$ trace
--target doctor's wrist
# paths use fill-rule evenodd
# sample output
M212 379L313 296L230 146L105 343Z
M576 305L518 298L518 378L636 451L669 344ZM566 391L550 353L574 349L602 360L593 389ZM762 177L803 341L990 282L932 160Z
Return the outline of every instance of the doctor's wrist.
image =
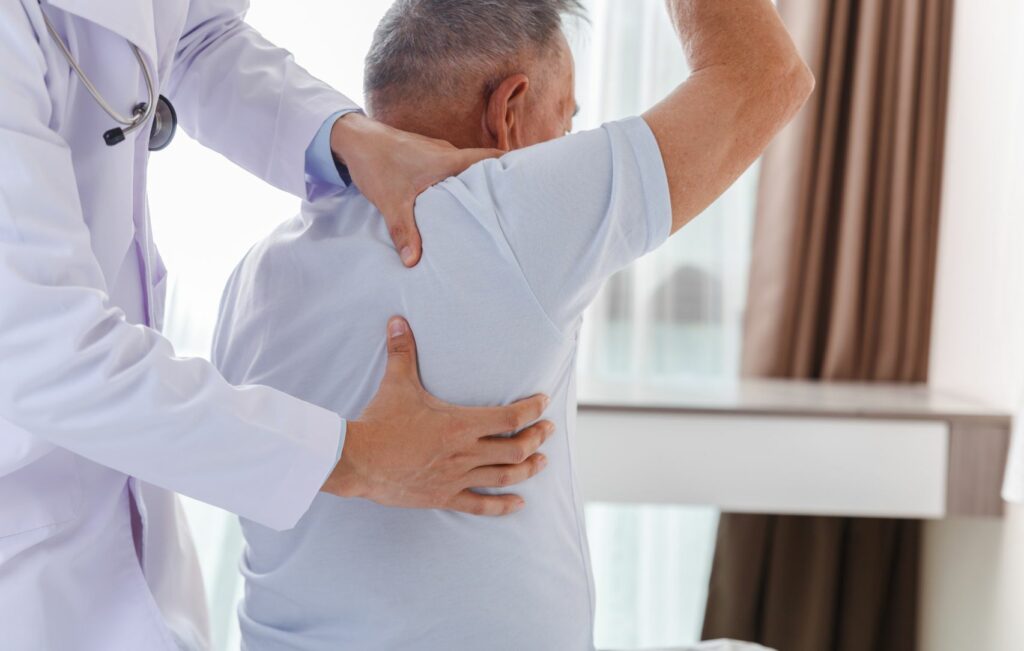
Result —
M321 488L321 492L325 492L341 497L368 497L367 484L362 478L353 461L355 454L351 449L355 444L355 440L362 438L364 431L364 424L357 421L350 420L347 424L347 432L341 455L334 468Z
M354 151L363 146L368 139L372 138L375 125L374 120L359 112L350 112L342 115L334 121L330 133L330 145L333 156L337 165L347 167Z

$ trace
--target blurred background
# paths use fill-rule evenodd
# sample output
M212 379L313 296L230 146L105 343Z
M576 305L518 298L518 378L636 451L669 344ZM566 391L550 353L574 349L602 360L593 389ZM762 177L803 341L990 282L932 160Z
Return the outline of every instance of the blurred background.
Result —
M613 279L589 312L581 342L581 385L649 387L660 395L712 386L737 396L753 377L817 382L900 383L970 401L998 430L1024 394L1024 298L1021 287L1024 189L1024 3L1014 0L954 3L950 0L778 0L779 8L818 78L818 89L804 112L765 156L678 238ZM587 520L597 588L597 645L606 649L689 644L706 635L758 640L786 649L1024 649L1024 515L1012 508L954 510L952 490L944 484L942 508L925 518L909 507L861 515L856 508L805 509L798 501L769 504L720 499L591 500ZM166 333L182 355L207 357L220 293L231 270L252 244L297 210L297 200L262 183L181 135L170 149L152 157L151 189L155 235L170 272ZM569 26L577 63L578 131L641 112L687 77L688 71L661 0L587 0L590 23ZM314 73L359 102L362 62L375 26L391 1L256 0L249 22ZM236 649L241 538L236 519L210 506L186 502L207 583L216 649ZM963 458L1006 458L1005 432L982 453L969 446ZM950 433L941 471L956 465L954 433ZM999 463L987 465L988 489L1003 477ZM771 493L772 485L750 485L752 492Z

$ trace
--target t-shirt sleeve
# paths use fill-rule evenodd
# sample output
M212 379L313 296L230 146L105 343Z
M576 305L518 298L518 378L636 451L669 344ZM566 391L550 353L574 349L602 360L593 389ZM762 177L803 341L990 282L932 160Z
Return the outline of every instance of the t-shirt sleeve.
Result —
M510 153L500 159L479 164L458 178L479 204L493 212L488 221L497 238L504 240L542 309L555 326L564 331L573 327L606 280L613 274L664 242L670 233L671 211L667 181L661 154L653 133L641 117L606 124L595 130L583 132Z

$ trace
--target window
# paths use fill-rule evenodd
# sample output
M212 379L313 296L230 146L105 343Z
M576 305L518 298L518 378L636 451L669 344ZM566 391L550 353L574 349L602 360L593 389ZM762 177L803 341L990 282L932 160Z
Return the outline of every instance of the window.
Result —
M614 278L589 312L581 341L581 373L608 379L653 379L731 377L737 373L756 178L753 170L710 209L665 246ZM180 134L173 147L152 157L150 193L155 233L169 269L169 299L165 331L182 355L207 356L222 287L235 264L253 243L298 209L298 201L253 178ZM587 517L598 595L597 644L604 649L688 643L699 637L717 515L714 509L590 504ZM575 128L586 129L612 119L638 114L684 79L688 72L661 0L587 0L591 25L576 29L570 39L577 54L578 101L582 107ZM303 66L356 99L360 99L362 61L375 26L391 0L345 3L307 0L297 3L255 2L249 22L278 45L291 49ZM215 649L239 648L234 608L242 591L236 565L242 540L235 519L212 507L187 501L210 599Z

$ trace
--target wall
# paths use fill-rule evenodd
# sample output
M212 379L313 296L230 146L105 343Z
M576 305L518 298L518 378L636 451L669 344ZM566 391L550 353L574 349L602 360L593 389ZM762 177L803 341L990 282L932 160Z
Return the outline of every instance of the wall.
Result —
M1018 0L957 1L954 29L950 107L930 380L933 385L1010 409L1020 408L1024 394L1024 148L1024 4ZM1011 506L1004 520L954 519L926 524L922 583L921 646L922 651L1015 651L1024 648L1024 506Z

